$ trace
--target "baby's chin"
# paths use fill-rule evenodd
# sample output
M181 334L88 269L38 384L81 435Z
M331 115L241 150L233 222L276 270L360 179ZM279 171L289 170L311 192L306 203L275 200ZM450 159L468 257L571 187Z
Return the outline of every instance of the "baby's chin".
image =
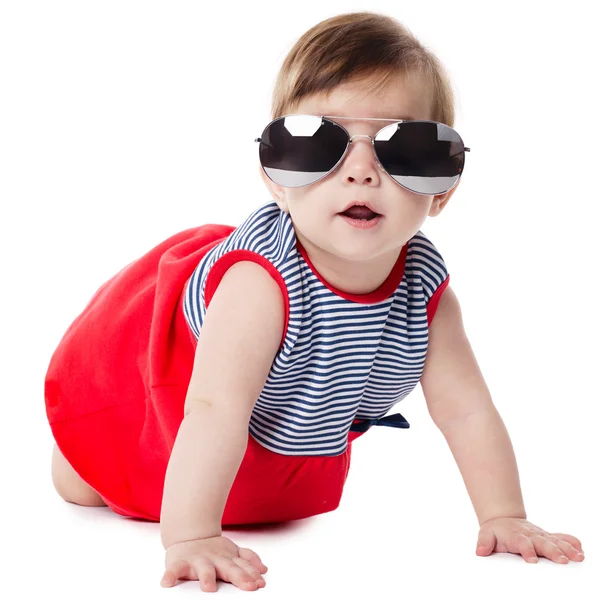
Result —
M361 242L347 240L333 241L329 240L328 244L323 244L320 249L339 260L363 266L369 263L374 264L381 261L394 260L400 252L402 248L402 244L392 244L384 245L373 240L365 240Z
M389 231L363 231L353 228L345 223L339 221L334 223L332 227L308 230L295 224L296 233L301 244L308 250L310 255L317 254L315 258L339 260L359 264L386 262L399 254L405 242L401 236L401 232L397 232L392 236Z

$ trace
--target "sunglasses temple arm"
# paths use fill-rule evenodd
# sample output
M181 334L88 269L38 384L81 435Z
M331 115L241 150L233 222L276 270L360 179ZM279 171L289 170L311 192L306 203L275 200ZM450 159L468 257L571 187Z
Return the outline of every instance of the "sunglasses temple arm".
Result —
M253 141L258 142L260 142L266 146L270 148L274 147L272 145L265 142L260 138L257 138Z

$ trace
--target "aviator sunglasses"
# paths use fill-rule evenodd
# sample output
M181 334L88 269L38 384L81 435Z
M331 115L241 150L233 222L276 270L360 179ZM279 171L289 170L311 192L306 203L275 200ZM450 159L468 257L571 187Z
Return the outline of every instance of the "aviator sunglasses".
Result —
M275 183L283 187L303 187L316 182L333 172L342 161L354 139L358 137L368 137L371 141L379 166L399 185L415 193L426 195L442 194L450 190L458 183L464 167L466 147L458 133L452 128L436 121L420 120L402 120L294 114L276 118L267 125L255 142L259 142L259 159L265 174ZM393 122L379 130L374 137L366 135L350 135L345 128L331 119L343 119Z

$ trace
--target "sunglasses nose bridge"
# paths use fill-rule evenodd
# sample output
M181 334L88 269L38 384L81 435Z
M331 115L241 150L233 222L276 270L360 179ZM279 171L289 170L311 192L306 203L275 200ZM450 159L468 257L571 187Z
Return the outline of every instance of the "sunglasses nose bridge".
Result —
M375 160L380 169L385 170L381 163L377 154L375 151L374 141L373 137L365 134L355 134L349 138L348 147L348 149L350 145L353 141L355 139L353 138L362 137L368 138L375 153Z
M364 134L355 134L349 138L349 143L352 143L355 137L364 137L368 138L373 144L373 139L371 136Z

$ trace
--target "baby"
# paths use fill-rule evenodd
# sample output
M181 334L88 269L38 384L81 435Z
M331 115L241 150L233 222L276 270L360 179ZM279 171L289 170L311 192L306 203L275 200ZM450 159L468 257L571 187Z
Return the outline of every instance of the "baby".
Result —
M513 448L464 333L460 307L442 256L420 229L428 216L439 216L458 187L468 150L454 127L452 86L440 62L397 21L385 15L363 12L337 16L319 23L300 38L283 63L274 92L271 121L257 139L261 175L273 200L255 209L240 226L202 225L175 234L123 269L100 287L63 337L51 360L45 380L46 410L54 438L52 469L54 486L64 500L86 506L107 506L121 515L159 522L166 555L162 586L173 586L178 579L198 579L203 591L216 591L218 578L247 591L262 588L267 568L256 553L223 536L222 526L301 519L337 509L349 470L352 442L374 426L409 427L400 413L385 415L420 383L432 418L445 437L461 471L480 525L476 554L484 557L495 551L520 554L530 563L542 555L556 562L583 561L581 541L570 535L549 533L527 521Z

